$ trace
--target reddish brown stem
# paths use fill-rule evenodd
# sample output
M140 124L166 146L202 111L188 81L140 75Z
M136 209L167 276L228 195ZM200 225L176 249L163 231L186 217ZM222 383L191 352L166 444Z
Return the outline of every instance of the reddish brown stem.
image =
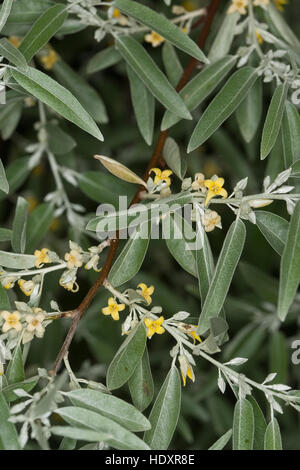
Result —
M109 273L115 256L119 241L118 232L116 238L112 240L109 249L106 260L99 276L82 301L78 308L69 313L72 313L73 320L64 342L59 352L51 372L52 375L56 375L59 368L64 357L67 353L81 318L88 307L94 298L99 288L103 283ZM211 1L200 35L198 42L199 47L202 49L209 33L211 24L220 2L220 0L211 0ZM143 179L146 181L148 178L150 169L157 165L162 156L162 153L165 142L169 132L166 130L160 133L155 148L144 175ZM178 92L185 86L194 70L199 63L196 59L191 59L186 68L176 88ZM144 187L140 186L130 204L130 206L139 202L141 191L144 191Z

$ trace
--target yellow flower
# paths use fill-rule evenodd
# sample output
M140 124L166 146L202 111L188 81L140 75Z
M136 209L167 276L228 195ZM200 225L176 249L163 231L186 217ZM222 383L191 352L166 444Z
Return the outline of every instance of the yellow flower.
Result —
M125 304L118 304L113 297L110 297L108 300L108 306L104 308L102 308L102 313L105 315L111 315L114 321L115 320L119 320L119 312L124 310L125 308Z
M58 60L58 56L55 51L51 48L49 48L49 51L44 55L40 58L40 60L45 70L51 70L55 64Z
M49 257L48 255L49 249L45 248L41 249L43 250L35 250L34 254L36 258L35 265L37 268L41 268L43 265L51 262Z
M222 196L223 198L227 198L228 194L226 190L221 187L224 185L224 179L222 178L217 178L214 180L209 179L204 181L206 188L208 188L208 191L205 202L205 206L207 205L212 198L217 196L218 195Z
M197 325L186 324L184 323L180 323L178 328L193 338L194 345L197 339L198 342L202 342L202 341L200 337L197 333L196 331L197 329Z
M16 280L16 278L7 276L1 280L2 287L7 290L13 288Z
M43 313L39 313L35 315L30 315L30 314L25 316L25 319L28 325L27 326L26 330L30 332L36 334L34 335L40 338L44 335L45 328L41 325L45 318L45 316Z
M153 320L149 318L144 319L144 322L148 330L147 333L147 337L150 338L156 333L157 334L163 334L165 331L165 329L161 326L164 320L164 318L162 315L159 319L155 320Z
M182 4L183 8L187 11L193 11L197 9L197 5L194 1L190 0L185 0Z
M261 35L257 30L256 33L256 37L259 44L262 44L264 41Z
M211 211L209 210L203 215L202 220L203 225L206 232L210 232L214 230L215 227L222 228L220 215L215 211Z
M30 281L23 280L25 279L20 279L18 282L18 284L21 290L26 296L30 296L32 293L35 285L33 281L29 280Z
M154 182L155 185L161 184L159 183L165 182L167 186L170 186L171 185L171 181L170 176L173 172L170 170L163 170L163 171L158 168L152 168L149 172L151 175L152 171L155 175Z
M115 8L114 8L112 16L115 18L119 18L121 17L121 13L119 9Z
M32 194L31 194L27 196L26 199L29 205L28 207L28 211L31 212L33 211L36 206L37 206L39 201L38 200L36 196Z
M12 313L8 311L3 311L0 315L4 318L5 322L2 327L2 332L5 333L12 329L14 329L18 332L22 330L22 326L20 321L21 316L20 312L16 311L12 312Z
M82 259L81 255L79 251L75 249L72 249L70 252L65 254L65 257L64 257L67 262L67 268L70 269L77 267L77 268L82 266Z
M120 10L116 8L114 8L112 13L112 17L116 19L118 24L124 26L128 24L128 18L120 12Z
M193 370L189 362L186 357L187 356L181 355L179 355L178 359L179 361L181 374L182 376L183 384L185 387L186 383L186 377L188 377L191 381L195 382L195 378Z
M89 261L85 264L84 268L87 270L93 269L94 271L99 272L100 272L102 268L98 268L99 255L96 254L92 256Z
M194 181L192 184L192 189L197 191L200 190L203 192L207 191L206 190L204 183L205 179L205 176L201 173L197 173L196 172Z
M269 5L270 1L268 0L254 0L253 5L256 6L260 6L264 7Z
M10 36L8 39L8 40L14 47L18 48L20 45L22 41L22 38L17 36Z
M161 35L154 31L153 31L150 33L146 34L144 38L146 42L151 43L153 47L157 47L165 41L165 40Z
M153 294L155 288L152 285L148 287L145 283L139 283L137 287L141 289L137 292L147 301L148 305L150 305L152 301L151 295Z
M287 5L289 2L289 0L274 0L275 5L278 10L282 12L284 11L284 9L283 5Z
M231 14L232 13L237 12L243 15L244 14L246 14L246 9L248 5L248 0L232 0L232 3L227 12L227 14Z
M78 292L79 288L79 286L77 282L73 282L71 281L64 283L63 282L61 278L59 281L59 283L60 285L67 290L72 292L74 293Z

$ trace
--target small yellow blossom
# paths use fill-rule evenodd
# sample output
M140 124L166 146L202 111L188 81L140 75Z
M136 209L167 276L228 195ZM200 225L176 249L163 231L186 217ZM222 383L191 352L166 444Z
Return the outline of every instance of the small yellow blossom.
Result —
M49 249L45 248L41 249L43 250L35 250L34 254L36 258L35 265L37 268L41 268L43 265L51 262L49 257L48 255Z
M22 314L18 311L11 312L7 311L3 311L0 315L4 318L5 322L2 327L2 332L5 333L12 329L14 329L18 332L22 330L22 325L20 321L21 315Z
M55 64L58 60L58 56L55 51L51 48L49 48L48 52L44 55L40 57L40 60L45 70L51 70Z
M253 5L255 6L259 6L264 7L269 5L270 1L271 0L254 0Z
M224 179L222 178L217 178L213 180L211 179L205 180L204 183L208 191L205 202L205 206L207 205L212 198L217 196L219 195L223 197L221 198L227 198L228 193L227 192L223 187L224 183Z
M246 14L246 9L248 5L248 0L232 0L231 6L229 8L227 12L227 14L230 14L236 12L240 13L242 15Z
M146 42L151 43L153 47L157 47L165 41L165 40L161 35L154 31L153 31L150 33L146 34L144 38Z
M122 26L126 26L128 23L128 18L120 12L120 10L116 8L114 8L112 13L112 17L116 19L119 25L120 24Z
M10 36L8 39L8 40L14 47L18 48L20 45L22 41L22 38L17 36Z
M119 312L124 310L125 308L125 304L118 304L113 297L110 297L108 300L108 306L103 308L102 309L102 313L105 315L111 315L114 321L115 320L119 320Z
M185 387L186 383L186 377L187 377L192 381L193 381L194 383L195 379L194 373L192 367L186 357L187 356L181 355L179 355L178 359L179 361L181 374L182 376L183 384Z
M147 333L147 337L150 338L156 333L157 334L163 334L165 331L165 329L161 326L164 321L164 317L162 316L156 320L153 320L149 318L144 319L144 322L148 330Z
M201 190L201 192L205 192L206 190L205 183L204 185L205 177L202 173L197 173L196 172L194 181L192 184L192 189L195 190Z
M18 282L18 284L21 290L26 296L30 296L32 293L35 285L33 281L29 280L30 281L23 280L25 279L20 279Z
M259 44L262 44L264 42L263 38L259 32L257 30L256 32L256 37Z
M6 277L5 277L1 280L1 284L4 289L8 290L14 287L14 286L16 279L16 278L8 276Z
M93 255L90 259L85 265L84 268L87 270L93 269L94 271L99 272L100 272L102 268L98 268L99 255Z
M187 11L193 11L197 9L197 5L194 1L190 0L185 0L182 4L183 8Z
M75 267L77 268L82 266L83 262L82 261L82 257L79 251L75 249L72 249L70 252L65 254L65 257L64 257L67 262L67 267L68 269L72 269Z
M203 225L206 232L210 232L214 230L216 228L214 227L222 228L220 215L215 211L211 211L209 210L203 215L202 220Z
M282 12L284 11L284 5L287 5L289 2L289 0L274 0L274 3L277 9Z
M42 313L38 313L34 315L29 314L25 316L25 319L28 325L27 324L26 330L29 332L34 334L35 336L40 338L43 337L45 329L42 324L46 316Z
M77 282L71 282L73 281L66 282L64 283L60 278L59 283L60 285L67 290L72 292L74 293L78 292L79 288L79 286Z
M193 338L194 345L197 339L198 342L202 342L202 341L200 337L197 333L196 331L197 329L197 325L186 324L184 323L180 323L179 325L179 329L187 334Z
M158 168L152 168L149 173L151 174L152 172L155 174L154 183L156 185L161 184L159 183L165 182L167 186L171 186L171 182L170 175L174 173L170 170L163 170L163 171Z
M28 207L28 211L29 213L33 211L38 204L39 201L38 200L36 196L32 194L31 194L27 196L26 199L29 205Z
M151 295L152 295L155 289L152 285L148 287L145 283L139 283L137 287L139 288L138 293L147 301L148 305L150 305L152 301Z

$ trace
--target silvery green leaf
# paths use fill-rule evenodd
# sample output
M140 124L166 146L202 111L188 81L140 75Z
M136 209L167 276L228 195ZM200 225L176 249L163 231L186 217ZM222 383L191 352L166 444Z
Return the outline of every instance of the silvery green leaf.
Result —
M278 315L281 321L284 321L295 296L300 280L300 265L299 261L300 253L300 201L295 205L295 209L290 221L287 239L283 252L281 260L280 273L280 281L278 305Z
M103 140L103 136L94 121L78 101L68 90L44 73L28 66L28 70L25 72L14 70L12 72L14 79L27 91L39 100L40 100L52 108L66 119L72 122L101 141Z
M18 435L14 424L8 421L9 415L9 408L2 392L0 392L0 437L1 435L0 444L0 448L3 450L20 450L21 447L18 439Z
M286 391L291 390L291 387L283 384L274 384L272 385L267 385L266 387L273 390L278 391Z
M88 429L107 434L113 436L107 440L107 441L112 448L123 450L149 450L149 446L139 438L129 431L110 419L90 410L73 406L69 406L67 407L59 408L57 412L64 420L73 426Z
M277 373L272 373L268 374L268 375L262 384L265 384L270 382L274 380L277 375Z
M218 387L220 390L222 394L224 394L226 389L226 383L220 372L219 371L218 382Z
M183 311L179 311L181 312L177 312L174 316L173 314L172 320L181 321L182 321L189 317L190 315L190 313Z
M126 61L148 88L153 95L168 109L183 119L191 119L191 116L186 106L180 96L172 86L166 77L157 66L153 60L143 47L133 37L124 35L118 37L116 44L119 52Z
M263 450L264 448L264 438L267 425L265 418L261 409L259 405L253 396L248 396L247 400L251 403L253 409L255 426L254 436L254 440L253 449L256 450Z
M288 25L285 20L282 14L277 9L274 4L273 5L270 1L270 5L268 5L268 8L263 10L267 23L273 27L278 35L282 37L285 42L287 42L299 55L300 48L300 44L299 40L292 30Z
M5 38L0 39L0 55L4 57L10 62L16 66L21 69L26 70L27 66L27 65L26 61L22 53Z
M247 66L238 70L231 76L223 87L211 102L204 112L194 130L188 146L188 153L194 150L205 142L237 108L254 84L258 77L256 70L251 67Z
M132 375L138 363L142 357L146 346L146 332L144 323L142 320L134 330L132 330L120 347L109 366L107 373L107 387L111 390L119 388L127 382Z
M0 265L6 267L13 269L19 269L32 268L34 265L36 260L35 256L11 253L0 251Z
M208 59L213 62L225 56L230 50L234 37L236 31L236 27L237 23L240 18L240 14L237 12L230 14L224 14L224 19L218 31L213 43L211 47L208 55Z
M273 409L278 412L278 413L283 414L283 410L280 404L279 404L273 397L270 401Z
M278 422L276 418L273 418L269 423L265 433L264 450L282 450L282 444L280 430Z
M5 170L3 166L2 160L0 158L0 189L6 193L6 195L9 191L9 184L7 180L6 173L5 175Z
M241 365L248 361L248 359L246 358L237 357L225 363L225 365Z
M232 435L232 429L230 429L213 444L208 450L212 450L214 451L219 450L223 450L229 441Z
M150 414L149 416L149 420L151 424L151 429L145 432L144 441L154 450L167 450L175 431L180 411L181 401L181 387L180 378L178 370L175 366L172 366L159 392Z
M175 140L171 137L167 137L163 150L162 155L168 167L182 180L186 172L187 166L186 160L181 157L179 147Z
M179 60L176 52L174 48L170 42L166 41L162 48L162 58L165 70L168 78L171 84L175 87L178 83L183 73L183 68Z
M198 329L199 334L203 334L209 329L210 323L210 319L218 316L221 310L237 265L241 255L245 241L246 231L244 223L238 218L231 226L227 234L223 244L222 250L219 256L218 262L214 272L199 320Z
M289 88L287 82L283 84L280 84L276 89L272 97L263 129L260 153L261 159L265 159L269 154L274 146L279 133L283 116L284 111L284 107L287 94Z
M251 403L247 399L243 398L238 401L235 406L234 412L233 427L233 450L253 450L254 432L254 418L253 409Z
M286 220L279 216L270 212L262 211L256 211L256 220L258 228L275 251L280 255L282 255L285 245L287 239L289 224Z
M131 0L115 0L114 5L123 13L147 26L161 35L177 47L201 62L208 63L207 59L201 50L193 40L178 27L173 23L168 20L165 16L143 5Z
M150 423L136 408L125 401L106 393L103 393L99 391L88 389L77 389L79 390L74 390L65 394L71 401L73 405L87 409L98 413L111 419L131 431L136 432L144 431L150 428Z
M103 70L114 65L118 63L122 60L121 56L114 46L110 46L101 51L92 57L89 61L87 65L87 73L90 74Z
M74 439L79 440L95 442L106 441L112 438L112 435L104 432L96 431L89 429L85 429L81 427L61 426L53 426L50 430L52 434L59 436L66 437L70 439Z
M0 11L0 31L1 31L7 20L11 11L11 10L13 3L14 0L4 0Z
M250 89L249 93L246 96L237 109L236 114L237 119L240 131L245 141L248 143L253 139L257 131L260 122L262 111L262 82L260 78L259 78Z
M286 100L284 113L282 123L282 133L281 131L283 149L284 153L285 167L290 166L296 161L299 156L300 140L300 119L299 114L297 108L293 104Z
M133 373L128 382L130 392L133 403L141 412L148 407L151 402L153 398L154 392L154 385L150 365L147 346L142 357L138 363Z

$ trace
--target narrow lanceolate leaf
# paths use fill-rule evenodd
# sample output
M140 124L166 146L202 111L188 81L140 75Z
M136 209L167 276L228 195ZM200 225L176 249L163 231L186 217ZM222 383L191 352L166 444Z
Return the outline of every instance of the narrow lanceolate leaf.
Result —
M296 160L294 164L292 166L292 171L291 176L297 178L299 178L300 176L300 159Z
M103 100L99 94L82 76L77 73L66 63L60 58L54 65L52 69L56 79L77 98L83 107L97 123L108 123L108 115Z
M249 396L247 399L251 404L253 409L255 426L254 437L253 449L256 450L263 450L264 448L264 438L267 425L265 418L261 409L257 402L253 396Z
M256 222L259 229L266 239L270 244L275 251L281 256L283 252L286 243L288 231L289 224L286 220L279 216L270 212L262 211L256 211Z
M232 43L234 38L236 26L237 23L240 18L240 14L237 12L230 14L224 14L224 19L219 29L208 54L208 58L210 62L214 62L219 59L225 56L230 51Z
M295 296L300 280L300 265L299 261L300 257L300 202L297 202L294 212L291 218L286 244L282 256L280 270L280 282L278 306L278 315L281 321L284 321Z
M133 432L137 432L144 431L150 428L150 423L134 406L112 395L104 393L100 391L88 389L78 389L67 393L66 395L74 405L92 410L117 422L124 427Z
M173 46L169 42L165 42L162 48L162 59L167 76L171 84L176 87L183 73L183 68L179 60L176 52Z
M165 236L168 249L181 267L186 271L196 277L197 275L195 253L195 249L194 245L196 240L196 234L191 225L183 218L179 214L175 213L169 215L165 218L166 226L170 228L170 233Z
M253 450L254 434L254 415L252 406L250 402L246 399L240 399L236 404L234 412L233 427L233 450Z
M138 228L136 228L134 233L127 242L124 248L115 262L111 270L108 278L110 282L114 287L118 287L131 279L139 270L145 257L149 243L149 233L146 235L143 231L148 231L148 224L146 222Z
M60 28L63 24L67 16L66 5L56 4L41 15L24 38L22 42L19 47L20 52L23 54L28 62L55 34Z
M277 374L276 377L276 381L282 384L287 383L288 379L289 359L289 348L287 339L284 333L278 331L274 331L269 340L269 370Z
M264 446L264 450L282 450L282 443L280 430L278 422L276 418L273 418L269 423L266 430L265 437Z
M262 111L262 80L259 78L255 83L238 108L236 112L237 121L238 121L239 128L244 139L247 143L251 141L255 135L260 122Z
M31 268L35 265L36 257L32 255L26 255L13 253L9 253L4 251L0 251L0 266L1 266L13 269L22 269Z
M167 137L164 146L162 155L164 160L169 168L182 180L185 175L187 167L186 159L183 159L181 156L179 147L175 140L171 137Z
M7 20L11 10L13 3L14 0L4 0L0 11L0 31L1 31Z
M18 435L14 424L9 422L8 419L10 415L9 408L2 392L0 392L0 450L21 450L21 448L18 439Z
M207 66L185 85L179 93L187 107L189 111L192 111L203 102L203 101L218 85L225 77L233 67L237 59L235 56L229 56L231 55L220 58L217 62ZM162 120L161 129L164 130L170 127L179 121L181 119L169 111L166 111Z
M131 170L119 162L115 160L105 156L99 155L94 155L95 159L99 160L106 169L115 176L127 182L132 183L138 184L147 187L146 183L137 175Z
M43 102L65 118L103 142L103 137L95 122L78 101L70 92L54 80L44 73L33 68L29 67L27 71L23 72L14 70L12 73L15 80L27 91L35 97Z
M84 429L79 427L63 426L55 426L51 428L51 434L65 437L69 439L76 440L91 442L106 442L111 436L111 435L103 432L95 431L88 429ZM64 447L63 449L62 449L61 445L59 450L68 450ZM73 448L69 450L72 450L74 449Z
M285 104L285 109L282 122L282 141L284 156L285 166L288 167L292 165L299 158L300 154L300 117L297 108L287 100Z
M147 337L144 323L142 321L129 335L122 344L117 352L110 365L107 372L107 387L112 390L119 388L127 382L132 375L138 363L142 357L146 346L146 341Z
M151 402L153 398L154 390L153 378L152 377L147 347L145 347L144 353L128 382L130 392L133 403L141 412L146 409Z
M223 450L231 438L232 434L232 429L230 429L215 442L208 450Z
M214 270L214 262L208 238L204 230L203 226L199 224L198 228L202 242L201 248L197 250L196 255L196 261L197 273L199 285L199 291L201 299L202 305L203 306L205 299L207 295L213 274Z
M33 210L33 211L28 218L26 240L26 251L30 253L34 251L40 241L41 241L48 231L52 221L54 217L54 208L52 204L48 203L43 203Z
M149 450L149 447L139 438L129 431L110 419L93 411L73 406L69 406L58 409L57 412L65 421L75 427L79 427L85 429L89 429L109 435L107 441L112 448L123 450Z
M22 253L25 251L26 239L26 229L28 212L28 208L29 204L23 197L19 197L17 203L16 210L12 230L13 232L11 241L13 250L18 253Z
M206 109L195 128L190 140L188 148L189 153L204 143L219 127L235 110L246 96L250 89L254 84L258 77L256 70L251 67L246 66L234 73L229 79L221 90Z
M161 388L151 411L149 418L152 427L150 430L145 432L144 441L154 450L166 450L170 443L176 428L181 406L181 384L178 369L174 366L172 366Z
M103 70L116 64L122 60L120 53L116 50L114 46L110 46L101 51L92 57L89 61L87 65L87 69L86 70L88 74L91 74Z
M19 68L23 70L26 70L27 66L26 60L21 52L9 42L6 38L2 38L0 41L0 55L4 57L11 63Z
M275 29L277 34L282 37L284 41L292 46L295 51L300 52L300 41L292 30L287 23L282 13L278 11L275 5L274 6L271 1L269 6L265 9L263 11L267 21L272 27L274 29Z
M288 84L286 83L284 84L280 84L276 89L273 95L268 111L265 123L264 124L262 136L260 154L262 159L266 158L274 146L280 130L288 88Z
M208 63L208 61L203 53L193 40L178 27L173 23L171 22L161 14L141 4L131 0L115 0L114 5L122 12L154 30L181 50L202 62Z
M148 145L151 145L153 137L154 123L155 104L155 100L153 96L148 89L133 70L130 66L127 66L127 73L129 80L130 84L131 98L139 130L140 130L141 134Z
M4 191L7 194L9 191L9 184L7 180L6 173L5 175L5 170L3 166L2 160L0 158L0 190Z
M198 329L199 335L204 333L210 328L210 319L219 315L231 283L236 267L241 255L245 241L246 231L244 223L238 218L231 226L226 236L218 261L203 307L199 320Z
M29 163L30 161L30 157L22 157L15 160L9 165L6 168L6 174L10 192L12 193L21 186L29 174L30 172L30 167ZM3 191L0 195L0 201L5 197L5 193Z
M184 119L191 119L191 116L182 99L172 86L166 77L161 71L140 43L130 36L120 36L117 40L116 44L119 51L122 56L148 88L153 95L168 109L172 112Z
M8 381L9 384L13 384L15 383L22 382L23 381L25 377L23 361L22 356L22 350L20 346L17 346L13 353L12 359L11 359L7 368L6 374Z

